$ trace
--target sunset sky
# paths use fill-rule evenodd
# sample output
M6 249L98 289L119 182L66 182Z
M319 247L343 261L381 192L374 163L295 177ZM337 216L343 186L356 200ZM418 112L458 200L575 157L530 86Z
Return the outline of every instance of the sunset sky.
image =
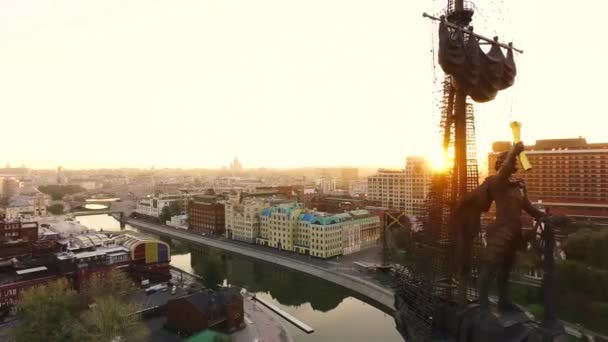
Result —
M222 167L238 155L245 167L278 167L360 165L402 167L406 155L435 153L439 150L437 97L443 73L438 65L433 69L432 41L437 42L436 27L420 15L424 10L437 14L445 0L215 0L5 0L0 2L0 110L3 130L0 162L37 168L154 167ZM473 24L477 32L511 41L526 51L517 57L519 75L513 88L499 95L496 102L476 106L479 151L483 155L493 140L510 138L509 120L522 120L524 142L533 143L535 139L585 136L591 142L608 141L605 92L608 79L605 17L608 4L601 0L579 0L575 7L548 0L479 0Z

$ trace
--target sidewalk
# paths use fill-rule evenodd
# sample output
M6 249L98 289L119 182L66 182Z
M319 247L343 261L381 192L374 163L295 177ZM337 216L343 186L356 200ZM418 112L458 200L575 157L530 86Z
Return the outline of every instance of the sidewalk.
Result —
M293 342L292 338L283 323L280 317L265 307L253 302L248 296L244 296L244 307L246 328L231 335L235 342L250 342L254 341L263 342Z

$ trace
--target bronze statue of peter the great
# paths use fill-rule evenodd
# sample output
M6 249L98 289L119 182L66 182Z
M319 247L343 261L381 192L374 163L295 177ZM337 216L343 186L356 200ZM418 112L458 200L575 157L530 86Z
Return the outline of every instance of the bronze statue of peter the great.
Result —
M527 196L527 191L524 181L513 176L517 171L517 158L524 149L523 143L519 142L514 145L509 152L503 152L498 156L495 167L497 174L487 178L481 188L487 191L487 200L494 201L496 208L496 221L486 228L486 245L479 282L479 297L481 311L487 313L489 309L488 293L492 282L496 277L499 295L498 309L502 311L514 310L514 306L510 300L508 289L509 275L515 260L516 252L525 248L526 242L523 236L521 217L522 209L537 220L541 219L544 213L533 206Z
M496 208L496 221L485 229L486 233L485 237L486 241L479 278L479 299L481 313L489 313L489 304L488 293L493 280L497 279L499 301L498 309L502 311L509 311L515 309L509 298L509 276L514 263L517 251L525 248L526 242L523 236L521 217L522 209L539 221L543 217L544 213L534 207L528 198L525 184L523 180L513 176L518 171L517 158L524 149L524 144L520 142L515 144L511 149L498 155L495 166L497 174L490 176L476 189L467 195L465 199L456 207L454 219L456 231L458 235L458 245L459 253L456 258L461 275L466 275L469 271L469 261L473 238L480 230L480 214L488 210L494 201Z

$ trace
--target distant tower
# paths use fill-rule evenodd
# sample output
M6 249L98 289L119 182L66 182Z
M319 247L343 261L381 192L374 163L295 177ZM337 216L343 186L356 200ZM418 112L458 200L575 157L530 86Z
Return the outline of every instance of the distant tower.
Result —
M236 175L240 174L242 170L242 166L236 155L235 156L233 161L230 165L230 169L233 176Z
M57 184L64 184L66 183L66 179L64 174L64 170L63 166L58 166L57 169L57 176L56 174L57 180Z

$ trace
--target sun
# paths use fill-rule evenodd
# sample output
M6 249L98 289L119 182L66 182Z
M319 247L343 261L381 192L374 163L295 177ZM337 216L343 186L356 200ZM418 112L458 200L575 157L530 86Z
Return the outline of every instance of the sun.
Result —
M440 149L436 149L438 150L433 151L427 155L427 157L431 165L433 172L440 173L447 171L452 164L449 152L447 153Z

